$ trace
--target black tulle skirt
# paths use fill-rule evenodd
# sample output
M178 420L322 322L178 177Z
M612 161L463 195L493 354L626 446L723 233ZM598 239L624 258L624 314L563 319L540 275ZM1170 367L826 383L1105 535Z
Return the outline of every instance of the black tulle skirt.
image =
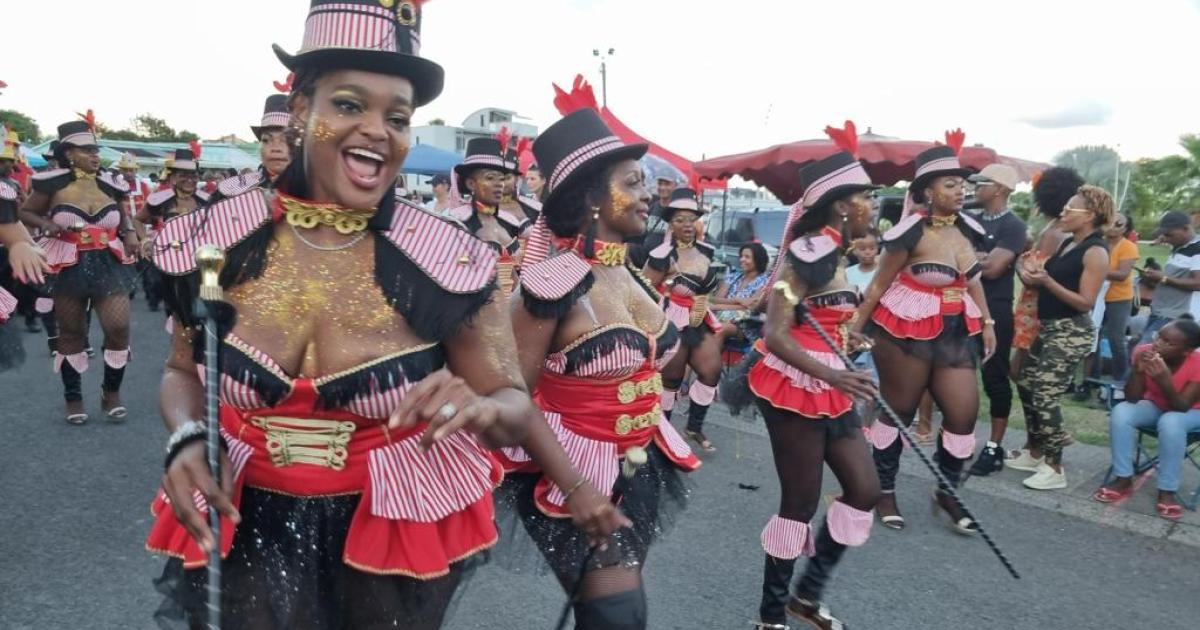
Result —
M47 277L47 289L49 295L57 296L62 295L75 298L98 300L111 295L130 292L134 289L137 275L134 265L122 264L109 250L90 250L79 252L77 263Z
M643 565L653 540L670 530L676 518L686 506L689 489L685 474L669 461L654 444L646 448L648 460L629 481L619 477L615 490L621 494L620 509L633 523L633 527L620 530L613 535L604 549L593 552L584 533L573 525L570 518L550 518L538 508L534 500L534 488L541 474L516 473L508 475L494 494L501 541L493 551L493 558L502 566L512 571L544 573L549 568L567 590L573 589L586 564L588 570L619 565L633 567Z
M360 498L359 494L324 497L294 497L246 486L240 505L241 519L229 554L222 564L222 629L227 630L271 630L276 629L349 630L361 628L403 628L413 630L431 630L441 627L454 594L467 571L480 563L481 554L456 564L445 577L424 581L402 576L377 575L356 570L343 562L342 553L349 525ZM206 628L206 569L184 570L180 561L172 558L154 585L166 598L154 617L160 628Z
M894 336L873 321L868 321L864 329L864 333L878 343L886 343L898 348L907 355L927 361L938 367L979 368L982 352L982 335L969 335L964 317L960 315L943 316L943 329L937 337L927 340L900 338ZM876 354L875 359L878 365L880 358Z

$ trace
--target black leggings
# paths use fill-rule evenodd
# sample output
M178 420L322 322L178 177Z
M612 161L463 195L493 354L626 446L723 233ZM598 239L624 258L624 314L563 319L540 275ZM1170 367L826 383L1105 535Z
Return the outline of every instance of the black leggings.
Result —
M1009 377L1010 363L1010 354L1014 331L1013 310L1011 302L1007 304L999 303L995 304L989 303L989 311L995 321L996 349L991 359L982 365L982 383L990 403L990 417L1007 419L1011 411L1013 395L1013 388Z
M759 399L758 406L766 421L781 489L779 516L793 521L810 522L819 506L824 466L827 462L842 487L842 502L857 510L870 511L879 499L880 485L865 437L857 427L835 427L831 424L845 420L812 420L778 409Z

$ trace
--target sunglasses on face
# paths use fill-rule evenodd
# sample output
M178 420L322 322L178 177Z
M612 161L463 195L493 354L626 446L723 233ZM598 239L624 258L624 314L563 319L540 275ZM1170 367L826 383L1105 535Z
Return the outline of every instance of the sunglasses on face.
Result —
M1062 211L1065 213L1090 213L1094 211L1086 208L1075 208L1067 207Z

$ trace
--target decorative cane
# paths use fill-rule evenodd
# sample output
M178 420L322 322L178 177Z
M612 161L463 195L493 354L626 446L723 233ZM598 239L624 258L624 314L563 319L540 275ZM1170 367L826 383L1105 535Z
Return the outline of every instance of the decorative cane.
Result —
M619 505L627 485L636 474L639 468L646 464L648 457L644 447L632 446L625 451L625 457L622 467L622 475L618 480L613 492L612 503ZM555 628L557 630L564 630L573 605L579 595L588 567L600 546L600 544L591 548L585 557L578 573L576 581L563 608Z
M223 300L223 292L218 280L225 258L221 249L212 245L204 245L196 250L195 256L201 275L200 293L197 302L198 311L204 314L204 330L205 396L204 405L207 434L206 442L208 463L213 480L220 480L220 444L218 394L220 380L218 366L218 321L216 304ZM221 524L218 510L210 503L208 507L209 524L215 544L209 553L207 565L207 588L208 628L212 630L221 630Z
M954 488L918 444L916 439L897 414L877 391L872 397L877 406L893 421L900 433L924 465L931 471L942 490L953 499L964 515L972 520L984 541L1002 564L1015 579L1020 579L1020 575L1010 561L986 531L980 522L969 509ZM792 291L790 285L783 281L774 283L774 289L780 292L806 324L814 330L831 350L838 355L848 372L858 372L849 356L826 332Z

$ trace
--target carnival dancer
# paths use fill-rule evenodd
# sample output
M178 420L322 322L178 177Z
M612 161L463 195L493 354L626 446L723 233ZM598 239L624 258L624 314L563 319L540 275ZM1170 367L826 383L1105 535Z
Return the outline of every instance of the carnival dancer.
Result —
M18 132L9 130L4 134L4 127L0 124L0 133L6 135L0 152L0 184L5 184L16 194L15 207L19 208L24 202L27 196L28 177L19 180L20 140ZM36 306L38 295L35 286L19 282L13 282L11 278L5 275L0 277L0 285L4 285L17 300L16 313L23 317L27 332L37 333L42 331ZM0 246L0 266L4 256L3 248ZM14 207L14 217L16 212Z
M167 470L146 547L180 559L167 566L178 587L173 593L194 626L204 622L204 552L219 544L223 556L223 628L438 628L468 562L497 541L491 492L502 471L488 449L518 444L535 409L523 388L508 311L496 288L495 250L454 224L395 197L395 180L407 153L414 110L437 97L443 86L443 68L418 55L421 6L408 1L385 7L375 0L313 0L300 53L275 52L296 76L288 105L295 138L293 159L270 191L255 189L166 222L155 247L154 262L168 278L168 296L179 319L162 385L164 420L170 430ZM219 487L206 467L201 418L202 392L194 350L195 248L208 243L227 249L222 285L231 312L221 336L221 422L226 454ZM222 540L213 541L202 512L211 506L223 514Z
M133 154L127 152L122 154L116 166L129 191L127 196L129 216L136 217L150 195L150 186L137 177L138 169L138 164Z
M17 306L17 299L12 292L17 285L26 286L44 283L44 273L49 270L41 249L37 247L26 228L18 220L17 210L20 197L16 188L8 182L0 181L0 257L0 304L0 372L20 366L24 360L24 348L19 335L12 325L7 323Z
M679 510L686 495L680 471L692 471L701 464L662 414L660 369L679 345L676 330L658 307L655 289L626 260L624 238L645 230L648 197L638 160L648 148L644 144L626 145L611 133L593 109L575 111L544 130L532 148L548 177L545 211L529 237L526 262L520 281L521 302L514 304L514 322L523 372L548 423L582 477L567 488L525 466L507 478L504 488L515 496L518 515L566 592L579 595L573 604L577 628L616 630L645 628L647 612L641 573L650 546L670 511ZM591 485L619 500L632 525L607 536L585 528L579 532L564 518L576 492ZM647 463L622 482L622 461L647 455ZM510 464L530 463L524 452L504 451ZM602 543L589 550L589 541Z
M947 132L947 143L922 152L915 158L916 174L909 188L913 201L928 209L907 215L883 236L884 253L858 312L852 332L861 333L865 326L873 341L872 356L878 371L881 395L906 423L911 421L924 391L928 388L944 416L935 456L940 470L952 484L958 484L964 462L973 455L975 424L979 402L976 375L981 359L986 360L995 348L995 335L978 275L981 270L976 253L983 230L975 221L960 213L964 195L964 179L971 172L960 165L957 156L964 138L961 131ZM902 446L897 429L881 416L870 429L876 466L883 493L876 507L883 524L895 530L905 527L894 492ZM977 532L977 527L940 487L932 500L949 515L954 531L968 536Z
M58 127L57 159L71 168L40 172L33 177L33 192L21 210L47 235L41 243L51 269L47 281L59 334L53 367L62 375L67 422L78 425L89 420L83 404L82 375L88 368L86 337L89 307L96 312L104 334L103 355L102 409L110 421L123 421L128 413L119 394L129 356L129 297L135 274L133 264L141 247L132 223L121 207L128 192L124 181L106 172L101 173L93 119L67 122Z
M702 240L696 225L705 212L698 203L696 192L688 187L673 190L669 203L662 210L662 219L668 226L663 243L650 250L644 274L656 286L665 285L668 290L664 305L668 317L679 330L682 343L679 351L663 370L664 391L661 404L669 419L688 366L694 371L695 377L688 390L689 405L686 435L707 453L715 452L715 447L703 432L703 424L709 409L714 400L722 366L721 359L722 337L717 334L723 326L708 305L709 296L719 287L723 275L714 263L715 249Z
M860 298L857 288L847 282L841 252L844 231L853 238L865 235L871 225L872 205L868 192L876 188L853 153L858 143L850 126L846 150L806 166L800 174L806 192L794 207L786 229L783 256L768 305L765 337L756 342L753 353L733 376L751 389L768 428L781 490L780 508L761 532L761 542L766 553L758 628L786 629L788 615L819 629L841 627L820 601L825 587L847 546L859 546L867 540L873 520L871 511L880 495L879 485L853 398L869 399L876 389L869 375L849 371L838 356L802 318L802 308L843 348L870 347L865 338L849 335L848 328ZM838 479L844 493L829 505L822 528L814 534L810 526L819 504L823 468L827 463ZM789 587L797 557L810 556L804 572L789 598ZM742 372L749 363L748 377Z
M494 244L499 250L499 282L506 295L511 292L515 278L515 268L520 247L519 237L529 225L523 215L512 213L499 207L503 197L505 181L515 167L505 159L506 138L476 138L469 141L464 161L454 167L459 194L466 197L466 202L450 209L446 215L463 224L471 233L483 240Z
M276 178L285 170L291 159L287 138L287 128L289 121L287 106L288 98L286 94L272 94L265 99L262 117L259 125L250 127L259 144L260 166L255 170L226 178L219 182L214 193L210 197L207 203L216 203L224 199L244 193L253 188L271 188ZM277 89L290 91L292 78L290 76L288 82L281 84L276 82Z
M515 146L506 150L505 160L510 172L505 179L502 197L499 207L515 215L524 217L532 224L537 218L542 209L542 204L538 199L520 194L520 183L525 175L528 165L523 166L523 156L530 156L531 144L530 139L522 137L517 142Z
M198 143L193 143L193 148L175 150L170 165L167 169L170 188L151 193L136 216L138 222L145 226L149 234L156 235L161 231L164 222L173 217L189 214L204 206L208 201L208 195L198 190ZM153 265L149 265L142 273L142 284L150 311L157 311L163 299L162 290L163 277ZM147 241L143 246L146 254L153 247L152 241Z

